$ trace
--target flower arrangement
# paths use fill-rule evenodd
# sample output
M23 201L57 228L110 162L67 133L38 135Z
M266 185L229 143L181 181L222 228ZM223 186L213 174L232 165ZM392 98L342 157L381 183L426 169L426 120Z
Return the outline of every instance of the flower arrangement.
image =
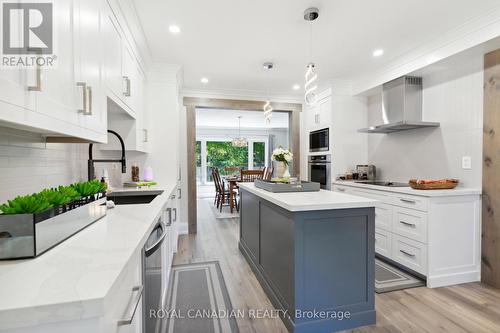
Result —
M280 146L273 151L272 156L272 160L274 161L283 162L287 167L292 160L293 158L293 155L291 151Z

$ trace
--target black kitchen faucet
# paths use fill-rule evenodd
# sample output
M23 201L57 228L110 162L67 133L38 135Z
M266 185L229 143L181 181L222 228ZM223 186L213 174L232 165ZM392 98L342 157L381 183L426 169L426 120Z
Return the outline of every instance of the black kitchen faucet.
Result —
M92 151L93 147L93 143L89 144L89 148L88 171L88 180L91 180L95 178L95 172L94 163L110 163L117 162L121 163L122 169L122 173L126 173L126 166L125 147L124 142L121 136L116 132L112 130L106 131L115 135L119 139L121 146L122 153L121 154L121 159L93 159L93 155Z

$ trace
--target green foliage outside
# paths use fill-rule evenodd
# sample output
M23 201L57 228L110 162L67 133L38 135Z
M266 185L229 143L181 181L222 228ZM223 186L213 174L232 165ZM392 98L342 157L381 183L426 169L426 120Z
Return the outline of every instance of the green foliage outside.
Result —
M218 168L222 176L225 175L224 167L236 167L246 169L248 165L248 147L233 147L231 142L221 142L207 141L207 175L208 181L213 181L211 174L213 168Z
M254 169L260 169L264 167L265 167L265 143L263 142L254 142L253 145L253 163Z

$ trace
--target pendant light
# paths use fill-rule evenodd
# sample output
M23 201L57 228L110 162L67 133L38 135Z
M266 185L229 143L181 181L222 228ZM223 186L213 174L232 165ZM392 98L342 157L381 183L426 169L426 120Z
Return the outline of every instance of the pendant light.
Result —
M232 142L232 146L235 147L246 147L248 143L246 139L241 136L241 120L242 116L238 116L238 129L239 129L237 138L233 138Z
M266 90L267 99L263 108L264 114L265 119L267 123L271 123L272 113L273 109L270 102L269 94L269 90L267 89ZM264 69L268 71L269 72L273 69L274 65L272 62L265 62L263 65Z
M312 33L312 22L317 19L319 15L319 9L312 7L304 10L304 19L310 23L310 46L309 44L310 51L309 55L310 61L306 68L304 90L305 88L305 93L304 98L306 105L310 106L314 106L316 104L317 98L315 91L316 91L318 87L316 83L318 76L315 70L315 65L312 61L312 40L313 42Z

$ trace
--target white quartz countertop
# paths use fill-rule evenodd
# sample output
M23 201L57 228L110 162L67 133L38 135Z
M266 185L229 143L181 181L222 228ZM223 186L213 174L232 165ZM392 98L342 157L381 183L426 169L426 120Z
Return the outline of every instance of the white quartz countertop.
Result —
M378 201L375 200L331 191L323 190L315 192L302 192L280 193L275 193L257 188L253 183L239 183L239 187L252 193L289 211L295 212L300 211L306 211L353 208L374 207Z
M359 183L352 181L334 181L332 185L341 185L353 187L361 189L366 189L406 194L419 196L430 197L458 196L469 195L479 195L482 193L481 189L471 188L466 188L458 186L454 189L442 190L416 190L409 187L391 187L381 186Z
M20 260L0 261L0 329L32 325L38 322L47 322L80 319L102 315L103 303L107 295L134 254L141 250L154 226L157 217L162 213L162 209L167 202L175 184L161 188L165 191L148 204L121 205L109 210L106 216L47 252L34 259Z

